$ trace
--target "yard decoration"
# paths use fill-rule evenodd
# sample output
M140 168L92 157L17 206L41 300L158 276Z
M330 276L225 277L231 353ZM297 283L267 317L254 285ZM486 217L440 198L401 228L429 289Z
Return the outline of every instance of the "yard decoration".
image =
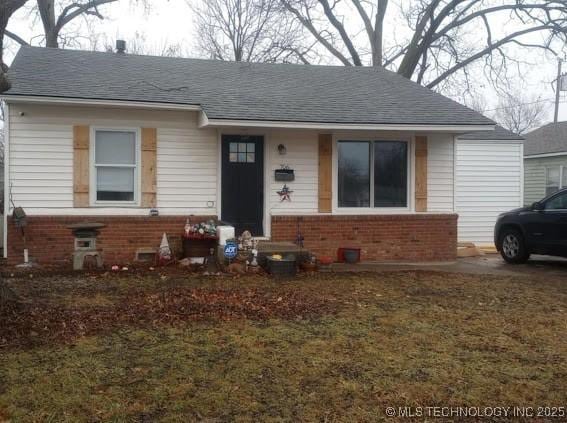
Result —
M159 248L158 255L158 264L164 266L162 265L167 265L174 261L173 254L168 241L166 233L163 233L162 240Z
M216 248L218 242L217 223L213 220L208 221L195 224L191 224L190 219L187 219L184 229L183 236L183 257L207 257L211 248Z
M291 197L289 196L295 191L290 190L286 183L279 192L278 190L277 193L280 197L280 202L289 201L291 201Z
M217 238L217 225L214 220L210 220L206 222L202 222L197 224L191 224L189 219L187 219L184 230L184 237L187 239L194 239Z
M209 255L206 259L206 265L204 275L219 275L223 274L220 271L219 266L215 252L215 248L211 248L210 251Z

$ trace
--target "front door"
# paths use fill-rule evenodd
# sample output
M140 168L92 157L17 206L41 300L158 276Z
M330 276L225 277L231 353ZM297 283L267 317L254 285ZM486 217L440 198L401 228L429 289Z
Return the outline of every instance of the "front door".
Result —
M263 208L264 198L263 169L263 136L233 135L222 135L222 204L221 219L235 227L237 237L245 230L249 230L254 236L263 236L263 218L264 212Z

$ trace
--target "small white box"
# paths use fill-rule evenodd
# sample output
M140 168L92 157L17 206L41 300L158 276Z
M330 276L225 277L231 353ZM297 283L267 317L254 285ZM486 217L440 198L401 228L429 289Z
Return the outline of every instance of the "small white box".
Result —
M219 240L219 245L223 246L226 245L226 241L235 237L235 228L232 226L218 226L217 228L217 232Z

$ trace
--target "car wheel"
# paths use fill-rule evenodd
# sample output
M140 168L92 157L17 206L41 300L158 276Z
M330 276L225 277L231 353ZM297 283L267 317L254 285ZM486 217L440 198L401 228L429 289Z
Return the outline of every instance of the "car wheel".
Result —
M523 236L517 229L504 229L500 238L500 248L499 248L501 255L506 262L516 264L525 263L529 258L529 256Z

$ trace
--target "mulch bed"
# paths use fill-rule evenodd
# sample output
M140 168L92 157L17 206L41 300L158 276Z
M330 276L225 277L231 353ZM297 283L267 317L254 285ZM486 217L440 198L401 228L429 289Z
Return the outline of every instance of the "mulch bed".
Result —
M128 326L143 327L165 325L178 325L188 321L218 320L227 321L241 319L264 320L272 318L287 319L301 319L312 318L335 311L331 303L321 298L306 298L305 294L301 294L291 290L277 293L268 293L255 289L241 290L173 288L163 292L135 292L123 297L115 304L108 306L65 307L41 302L29 302L0 306L0 347L5 348L34 346L59 342L68 343L80 337L105 332L119 327Z

